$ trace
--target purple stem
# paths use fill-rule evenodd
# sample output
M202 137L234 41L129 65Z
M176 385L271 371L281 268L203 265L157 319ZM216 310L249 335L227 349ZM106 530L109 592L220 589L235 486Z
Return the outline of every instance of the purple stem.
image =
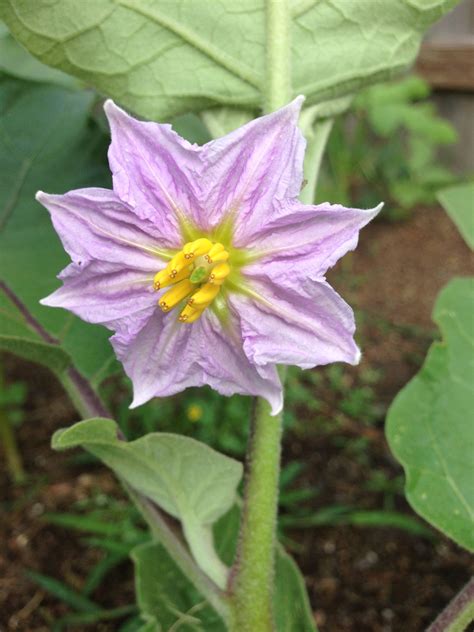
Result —
M111 417L110 413L104 405L95 391L90 384L73 365L67 371L67 377L69 381L75 389L90 417ZM31 313L22 301L4 281L0 281L0 288L11 302L18 310L24 318L27 325L45 342L52 345L60 346L60 341L49 333L37 320Z
M451 626L457 622L462 617L466 610L474 601L474 576L453 599L429 627L425 632L446 632L451 629Z
M31 314L26 306L4 281L0 281L0 288L11 302L23 316L27 324L34 331L47 343L51 344L60 345L59 340L51 336L35 318Z

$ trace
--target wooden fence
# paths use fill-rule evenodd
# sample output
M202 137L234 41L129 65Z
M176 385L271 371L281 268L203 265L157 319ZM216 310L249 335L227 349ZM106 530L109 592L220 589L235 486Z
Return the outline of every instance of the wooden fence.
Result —
M416 65L416 71L429 81L435 91L435 101L441 114L450 120L458 130L460 142L445 152L451 166L459 173L474 173L474 0L464 0L458 6L432 29L424 41Z

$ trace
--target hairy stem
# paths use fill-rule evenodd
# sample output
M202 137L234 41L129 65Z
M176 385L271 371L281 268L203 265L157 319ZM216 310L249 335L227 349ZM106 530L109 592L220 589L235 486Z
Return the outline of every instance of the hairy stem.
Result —
M275 553L279 471L280 465L280 446L282 430L282 414L272 417L269 404L261 399L257 399L252 425L247 458L247 472L240 538L234 575L231 580L230 592L233 605L232 614L232 632L270 632L274 630L273 611L274 559Z
M246 480L237 558L232 571L229 584L230 606L230 631L235 632L271 632L275 630L273 607L276 524L278 500L282 422L282 414L272 417L270 406L265 400L257 398L248 447ZM292 93L291 80L291 53L290 36L291 18L287 0L266 0L266 57L265 112L271 112L285 105L290 101Z
M287 0L266 0L266 67L264 103L266 113L271 112L284 106L290 101L292 92L291 85L291 59L290 36L291 17Z

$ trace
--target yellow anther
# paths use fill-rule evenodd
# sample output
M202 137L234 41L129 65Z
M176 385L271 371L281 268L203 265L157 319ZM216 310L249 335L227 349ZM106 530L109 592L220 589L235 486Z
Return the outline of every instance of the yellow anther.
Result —
M196 286L186 279L176 284L163 294L159 300L159 306L164 311L168 311L174 307L194 290Z
M209 283L205 283L203 286L192 295L187 304L197 308L208 306L214 299L220 291L220 286Z
M219 262L227 261L229 258L229 254L228 252L224 250L224 251L218 253L212 256L212 258L208 255L205 256L207 262L211 264Z
M206 308L205 306L197 309L188 304L184 308L181 312L178 320L183 323L187 323L189 324L197 320L202 314Z
M162 311L167 312L180 303L185 304L179 316L178 320L183 323L191 323L197 320L220 292L220 287L231 272L231 268L227 261L229 254L222 243L214 243L209 239L203 237L184 244L182 250L176 253L166 267L155 275L153 286L156 291L170 286L159 299L158 304Z
M212 242L206 238L201 238L191 242L186 243L183 249L184 256L188 260L199 256L204 255L210 251L213 246Z
M179 251L173 258L169 263L166 268L168 271L171 278L176 278L178 273L184 268L189 265L189 261L186 259L183 251Z
M168 266L156 274L154 278L154 289L158 290L180 281L189 277L192 270L192 266L188 266L184 268L179 272L175 275L171 276L171 271Z
M210 263L214 262L217 255L223 252L225 252L225 250L224 246L220 243L215 243L205 256L205 259Z
M230 266L226 262L222 262L217 264L212 270L208 278L208 282L215 285L221 285L230 272Z

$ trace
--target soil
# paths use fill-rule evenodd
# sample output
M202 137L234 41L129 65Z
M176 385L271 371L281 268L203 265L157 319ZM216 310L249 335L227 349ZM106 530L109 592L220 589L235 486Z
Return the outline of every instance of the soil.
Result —
M375 469L391 482L403 473L387 447L383 432L384 410L398 391L418 369L436 330L429 317L438 291L455 275L473 274L473 257L446 215L438 208L417 211L410 220L398 224L375 223L363 231L359 248L330 273L330 281L360 313L360 341L365 352L360 367L347 369L344 380L356 380L359 371L376 368L382 376L374 386L381 419L370 425L340 415L335 426L307 424L307 430L289 433L285 439L284 460L302 459L308 464L302 483L318 486L318 497L306 502L314 511L323 506L348 505L364 509L384 509L388 495L367 485ZM53 453L49 447L51 433L79 418L48 371L6 355L7 382L26 381L29 390L24 408L27 421L18 428L17 436L29 479L24 486L10 484L3 459L0 465L0 631L49 632L55 619L67 613L69 608L30 580L24 571L32 570L49 575L77 589L101 554L83 543L83 537L72 530L48 525L41 516L47 511L67 511L73 502L102 493L124 498L119 487L108 470L71 463L70 455ZM334 525L294 530L284 533L293 545L293 553L304 574L316 620L323 632L421 632L474 573L473 557L439 534L431 539L393 528ZM134 602L132 565L126 563L110 574L91 598L109 609ZM400 493L390 495L391 508L410 516L415 516ZM332 392L323 388L316 395L329 410L338 408ZM93 630L108 632L119 629L118 621L93 625ZM69 627L73 632L91 631L91 625ZM356 439L365 441L358 449Z

